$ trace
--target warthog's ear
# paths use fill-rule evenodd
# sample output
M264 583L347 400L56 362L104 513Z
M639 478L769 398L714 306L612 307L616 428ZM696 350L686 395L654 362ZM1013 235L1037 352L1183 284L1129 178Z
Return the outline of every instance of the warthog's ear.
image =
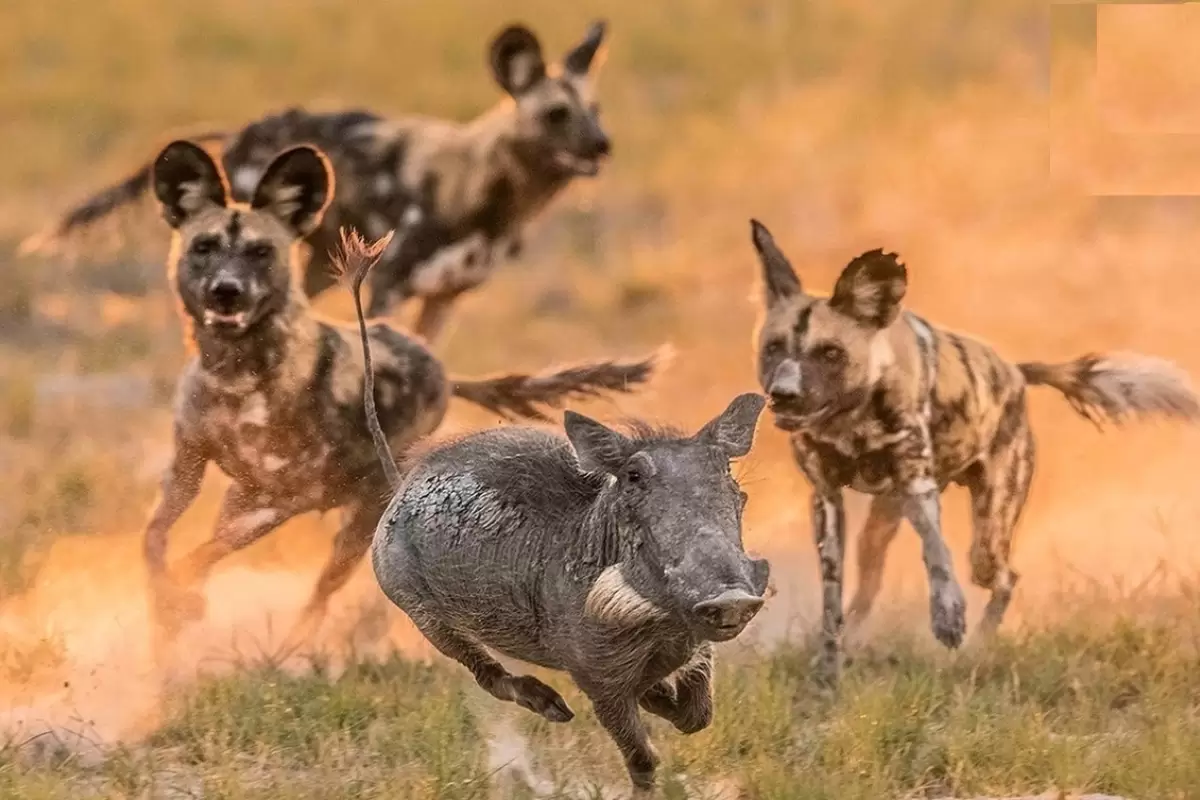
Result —
M759 220L751 219L752 239L762 265L765 294L765 300L768 307L780 301L802 293L802 285L787 257L782 253L769 230Z
M850 262L839 277L830 300L831 307L865 325L882 329L891 324L899 315L901 302L906 292L908 272L895 253L885 253L880 248L862 254Z
M719 445L731 459L746 455L751 448L757 422L766 402L764 396L753 393L746 393L736 397L720 415L705 425L698 433L696 438Z
M564 426L566 435L574 450L581 469L586 472L602 472L613 474L619 470L627 459L631 443L629 439L619 432L611 429L599 422L581 414L569 410L564 413Z
M282 152L268 165L253 194L251 207L274 215L299 237L305 236L317 228L333 196L334 174L326 156L311 145L300 145Z
M495 80L507 92L514 97L522 95L543 80L547 72L540 43L535 34L524 25L514 24L501 31L494 39L490 47L489 60Z
M587 73L592 65L593 60L601 46L605 35L607 26L605 20L595 20L589 27L583 40L569 51L564 57L563 66L566 72L576 75L583 75Z
M156 158L152 168L152 182L155 195L161 205L162 215L171 228L178 228L185 220L206 207L212 205L223 207L227 204L228 190L221 170L205 150L190 141L178 140L167 145Z

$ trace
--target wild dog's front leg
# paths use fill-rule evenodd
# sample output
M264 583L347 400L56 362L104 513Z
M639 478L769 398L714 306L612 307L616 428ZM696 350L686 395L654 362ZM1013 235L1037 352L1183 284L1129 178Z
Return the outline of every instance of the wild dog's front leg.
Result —
M904 516L905 498L900 495L876 495L872 500L867 520L858 535L858 584L847 614L847 631L850 635L862 625L868 616L881 589L887 551L897 533Z
M183 558L177 570L174 585L171 590L177 603L180 616L186 618L198 618L203 615L203 599L198 587L207 577L213 566L226 556L253 543L295 515L298 511L283 507L276 499L262 495L240 484L235 484L226 491L212 538L198 546Z
M712 646L706 643L699 648L694 657L671 677L659 681L643 694L638 703L645 710L669 721L680 731L685 734L695 733L709 726L713 717L713 686L712 679L713 663Z
M286 639L283 648L285 652L292 651L315 633L326 614L330 597L344 585L370 546L375 529L385 504L374 500L370 502L345 508L342 524L334 542L333 551L321 573L300 618ZM385 496L381 490L377 496Z
M947 647L956 648L961 644L965 633L965 599L954 573L952 556L945 543L941 528L940 490L931 478L920 478L910 482L905 514L922 540L922 552L929 582L932 631L937 639Z
M162 475L159 495L145 530L143 554L151 580L158 580L164 570L169 531L195 499L199 493L208 459L202 447L177 433L171 462Z
M812 524L819 560L822 583L822 635L818 666L818 678L829 687L836 687L839 680L842 654L841 647L844 626L843 607L844 552L845 540L845 513L840 491L834 489L814 490L812 501Z
M432 346L440 336L443 331L460 293L449 293L421 298L421 307L414 328L415 333L419 336L428 344Z

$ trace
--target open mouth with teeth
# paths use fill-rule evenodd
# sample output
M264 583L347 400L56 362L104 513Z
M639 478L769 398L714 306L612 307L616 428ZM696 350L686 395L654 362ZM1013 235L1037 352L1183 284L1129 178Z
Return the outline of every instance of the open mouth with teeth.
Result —
M773 405L771 407L774 425L779 429L788 432L796 432L817 424L826 416L826 409L809 412L804 412L791 408Z
M239 331L243 330L248 326L251 316L249 311L241 311L225 313L209 308L204 311L204 323L207 328L228 329Z
M601 157L586 157L563 151L557 151L554 157L556 164L578 175L585 176L594 176L599 173Z

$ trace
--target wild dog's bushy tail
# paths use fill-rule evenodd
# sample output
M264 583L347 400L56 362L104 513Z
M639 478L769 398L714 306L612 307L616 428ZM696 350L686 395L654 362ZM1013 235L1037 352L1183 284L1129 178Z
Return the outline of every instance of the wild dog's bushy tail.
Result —
M23 255L38 252L46 253L52 251L73 235L115 211L136 201L150 189L153 161L146 163L117 183L112 184L89 197L69 210L52 225L25 239L19 246L19 253ZM199 143L219 141L227 137L225 132L210 131L196 135L189 135L187 139Z
M537 375L514 374L475 380L451 379L452 394L490 411L507 420L523 419L547 421L548 417L536 406L541 405L557 408L567 399L599 396L608 393L629 393L636 386L648 382L658 368L671 357L670 347L664 346L650 356L634 361L600 361L544 372Z
M1075 411L1098 426L1107 421L1119 425L1131 417L1138 418L1157 416L1195 421L1200 419L1200 402L1185 373L1171 362L1159 358L1134 354L1088 354L1072 361L1058 364L1032 362L1017 364L1029 384L1051 386L1062 393Z
M361 286L368 272L380 258L394 235L394 230L372 244L368 244L362 236L355 231L342 228L340 232L341 244L338 252L333 255L333 265L343 279L348 282L354 300L364 360L364 407L367 423L376 452L389 484L394 492L400 486L400 474L379 420L375 404L374 389L374 375L370 344L361 298Z

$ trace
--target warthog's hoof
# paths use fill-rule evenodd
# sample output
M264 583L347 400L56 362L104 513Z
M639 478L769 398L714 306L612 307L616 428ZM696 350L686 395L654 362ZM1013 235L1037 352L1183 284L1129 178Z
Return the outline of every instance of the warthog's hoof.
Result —
M512 677L512 684L515 695L514 699L517 704L542 716L551 722L562 723L571 721L575 715L566 702L554 689L532 676Z
M960 646L965 636L966 628L966 602L960 587L955 583L948 583L938 588L931 596L931 610L932 632L939 642L949 648L956 648Z

